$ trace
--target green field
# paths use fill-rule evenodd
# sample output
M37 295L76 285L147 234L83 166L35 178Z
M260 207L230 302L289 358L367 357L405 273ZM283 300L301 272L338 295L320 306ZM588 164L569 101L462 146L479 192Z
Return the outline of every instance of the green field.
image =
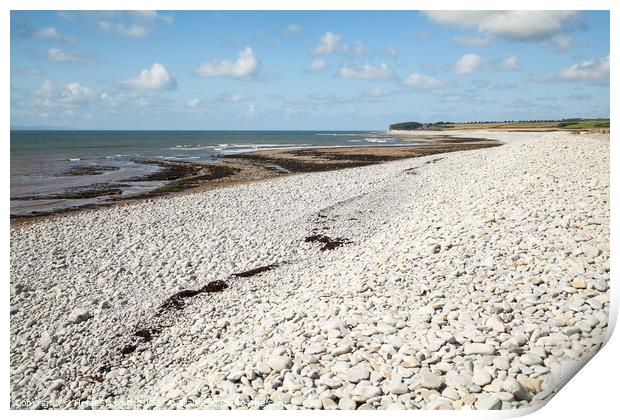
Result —
M610 119L595 119L593 120L583 120L573 123L568 124L560 128L569 129L597 129L610 128Z
M514 121L492 122L487 121L465 122L449 122L427 123L407 122L392 124L389 129L400 130L465 130L478 129L501 130L529 130L533 131L576 130L599 129L610 129L610 119L583 119L575 118L553 121L546 120L528 121Z

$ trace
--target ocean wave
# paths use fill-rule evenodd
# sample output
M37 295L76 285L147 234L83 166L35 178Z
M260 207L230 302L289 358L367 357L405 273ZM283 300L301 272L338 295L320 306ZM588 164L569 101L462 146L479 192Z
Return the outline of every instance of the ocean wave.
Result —
M392 138L365 138L364 141L371 143L387 143L396 139Z
M176 145L168 149L171 150L207 150L222 149L247 147L251 147L255 146L258 147L261 145L255 144L231 144L226 143L222 144L200 145ZM265 146L271 146L270 144Z
M179 155L176 155L172 156L155 156L155 158L157 158L165 160L179 160L196 159L200 159L204 157L200 156L191 156Z
M171 149L186 149L199 148L204 146L202 145L197 145L188 144L184 145L176 145Z
M176 145L174 146L169 148L169 150L180 150L178 149L185 150L202 150L210 148L214 146L202 145Z
M249 151L264 150L269 150L283 148L307 147L312 145L308 144L288 143L276 144L278 143L221 143L223 144L211 145L179 145L169 148L169 150L208 150L225 153L241 153Z

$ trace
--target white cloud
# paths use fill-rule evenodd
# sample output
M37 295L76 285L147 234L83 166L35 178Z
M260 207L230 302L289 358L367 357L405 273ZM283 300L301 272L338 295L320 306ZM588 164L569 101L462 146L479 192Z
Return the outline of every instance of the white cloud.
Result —
M550 39L549 43L553 46L556 51L561 52L568 50L572 45L572 37L569 35L558 35Z
M479 68L481 61L480 57L475 54L466 54L461 57L455 65L454 72L458 74L470 74L474 72Z
M51 96L53 92L53 88L52 84L49 80L45 80L41 85L37 91L37 95L40 96L47 97Z
M516 56L510 56L503 61L502 66L504 69L509 70L514 70L519 68L520 66L518 62L518 60Z
M60 34L56 28L54 27L44 27L46 28L41 28L33 32L32 36L36 38L49 39L53 39L58 40L62 38Z
M128 25L123 23L113 22L101 20L102 21L98 21L98 26L102 31L107 32L111 32L124 37L143 38L147 36L148 32L146 26L139 24L135 23Z
M386 78L392 76L392 71L386 63L382 63L376 66L365 64L361 66L356 67L350 66L345 65L339 69L338 73L341 77L348 78L374 79L379 78Z
M170 75L164 66L158 63L154 63L150 69L143 69L137 78L128 80L124 84L137 89L150 90L171 90L176 89L177 85L176 79Z
M463 35L461 36L456 36L453 38L453 42L458 45L479 46L484 46L489 44L492 39L488 36L480 37L482 36L471 36Z
M314 72L320 72L326 68L327 64L325 60L321 59L316 59L312 61L311 66L311 70Z
M220 94L215 100L214 98L214 102L219 103L237 103L239 102L254 99L251 97L244 97L242 94L234 92L228 92Z
M55 14L59 17L65 20L72 20L75 18L75 14L73 12L67 11L59 11Z
M150 21L155 20L158 14L156 11L150 10L136 10L134 11L130 11L129 14L139 19L145 20L146 21Z
M350 53L359 56L363 56L372 54L372 50L366 46L363 42L357 41L354 45L350 46L343 42L340 35L328 31L319 39L319 43L310 51L314 54L319 55L339 54Z
M147 109L151 112L168 111L173 103L165 97L159 95L147 97L144 91L132 89L115 89L111 91L93 91L88 87L76 82L60 85L54 85L47 79L36 89L15 107L16 112L40 117L45 114L46 118L69 117L73 120L77 121L81 119L101 117L105 112L111 115L127 115L138 108Z
M251 47L247 47L239 53L238 57L234 62L226 59L220 60L214 60L200 65L194 70L194 74L198 76L209 77L226 76L239 78L252 76L258 73L259 67L259 61Z
M441 81L428 76L424 76L416 73L412 73L402 83L407 86L418 89L438 89L443 87L445 85Z
M368 96L376 98L385 97L389 95L391 93L387 91L378 87L374 87L376 88L371 89L369 93L368 92Z
M610 77L610 68L609 55L597 60L586 60L582 62L563 69L556 75L538 75L533 78L534 81L541 82L568 81L608 81Z
M33 28L26 24L21 27L18 33L21 37L29 39L39 39L55 41L59 41L68 44L73 44L77 42L75 38L67 36L63 36L56 27L51 27Z
M150 22L154 21L159 20L163 21L167 23L172 23L174 19L172 14L164 15L156 11L148 10L139 10L137 11L130 11L129 14L138 20L141 20L146 22Z
M560 33L564 28L566 23L578 18L578 12L562 10L556 11L529 11L519 10L517 11L429 11L423 12L433 21L444 24L455 25L463 27L476 27L479 32L508 39L523 40L541 40L548 39Z
M250 104L247 109L246 111L246 115L248 118L252 118L256 113L258 111L256 105L252 104Z
M370 55L372 52L372 50L365 46L362 42L358 41L357 41L355 45L354 50L355 55L361 56L366 55Z
M168 23L172 23L174 19L172 14L168 14L164 15L155 11L143 10L145 11L130 11L125 15L129 16L129 22L121 22L108 19L115 19L116 16L122 16L122 14L113 12L107 13L103 12L98 13L107 19L98 20L97 25L101 31L112 33L123 37L138 38L142 38L146 37L156 24L156 21L162 21Z
M290 36L294 35L298 35L302 33L302 29L300 25L296 24L288 24L288 25L283 28L282 27L281 33L284 35Z
M598 60L587 60L569 67L560 71L559 78L563 80L609 80L610 72L610 66L609 55Z
M159 109L161 110L169 104L167 100L159 96L155 102L144 96L144 91L136 90L121 90L113 92L102 92L100 95L100 104L104 106L107 109L121 109L125 106L127 110L135 109L136 106L142 108L149 107L154 110Z
M192 98L186 102L186 107L191 108L197 108L201 106L202 104L202 100L198 98Z
M331 32L326 32L320 39L318 44L315 48L311 49L314 54L327 54L342 53L348 51L348 46L343 43L340 36Z
M70 102L82 102L86 100L90 100L96 97L96 93L88 88L83 86L78 83L70 83L61 88L61 96L63 100Z
M76 53L66 52L56 48L49 48L47 51L45 56L48 61L53 62L61 63L62 62L66 63L67 62L84 62L86 61L83 57Z
M88 88L79 84L80 83L73 82L56 88L49 80L45 80L36 92L36 96L43 99L38 104L48 107L58 104L65 107L89 103L97 98L97 94Z
M397 55L398 51L396 47L392 46L388 46L386 49L386 54L393 56Z

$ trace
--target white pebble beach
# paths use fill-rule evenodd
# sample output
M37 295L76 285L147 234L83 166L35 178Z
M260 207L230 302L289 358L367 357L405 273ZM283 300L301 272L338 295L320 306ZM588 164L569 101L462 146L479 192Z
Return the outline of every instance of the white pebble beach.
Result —
M10 385L11 408L112 408L389 409L511 409L542 404L553 396L563 379L563 363L590 358L604 342L609 313L609 134L561 132L466 132L449 134L494 139L505 143L499 147L435 155L337 171L292 175L198 193L175 196L50 218L11 229ZM264 266L263 272L246 273Z

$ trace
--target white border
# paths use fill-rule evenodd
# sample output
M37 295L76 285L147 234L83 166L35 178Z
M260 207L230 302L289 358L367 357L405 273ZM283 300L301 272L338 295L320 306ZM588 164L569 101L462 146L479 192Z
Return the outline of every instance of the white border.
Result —
M575 0L554 1L540 0L503 1L471 0L464 2L437 0L421 0L415 1L395 0L338 2L327 0L300 0L296 1L270 0L253 1L233 0L219 1L171 0L120 0L96 1L60 0L52 1L30 0L9 0L3 2L4 12L1 19L3 31L2 54L2 99L3 151L0 155L3 174L0 184L4 195L3 206L5 217L9 216L10 143L9 139L10 121L10 63L9 59L10 37L10 10L43 9L107 10L148 9L171 10L427 10L498 10L561 10L565 9L586 10L610 10L611 40L610 46L612 74L618 74L614 48L620 36L618 29L618 2L602 0L579 1ZM605 419L617 416L618 380L620 373L617 357L620 353L620 344L616 334L611 336L606 346L544 407L531 413L529 418L536 419L560 418L565 419L580 418ZM442 412L419 411L387 412L380 415L404 418L493 418L521 416L531 410L502 412ZM18 417L38 417L44 415L55 418L66 417L81 418L87 413L75 411L30 412L9 410L9 366L7 357L2 367L2 394L6 400L4 410L10 415ZM9 349L9 224L3 224L3 237L1 258L3 270L6 274L2 304L5 315L3 332L5 348ZM202 418L213 416L238 418L250 416L260 416L272 418L290 417L292 412L242 412L185 411L173 413L176 416ZM611 168L610 203L612 216L618 207L620 196L616 183L619 171L617 136L612 130L611 141ZM368 418L376 416L376 412L321 412L299 411L292 415L302 419L315 416ZM613 216L611 222L611 272L613 278L617 268L615 253L619 232ZM615 278L611 288L612 302L609 337L617 318L617 305L619 294ZM610 88L610 115L615 128L614 112L617 108L619 97L612 77ZM129 412L123 411L112 415L132 418L145 416L145 412ZM152 417L165 418L172 413L159 411L147 413ZM93 417L108 416L110 412L88 412Z

